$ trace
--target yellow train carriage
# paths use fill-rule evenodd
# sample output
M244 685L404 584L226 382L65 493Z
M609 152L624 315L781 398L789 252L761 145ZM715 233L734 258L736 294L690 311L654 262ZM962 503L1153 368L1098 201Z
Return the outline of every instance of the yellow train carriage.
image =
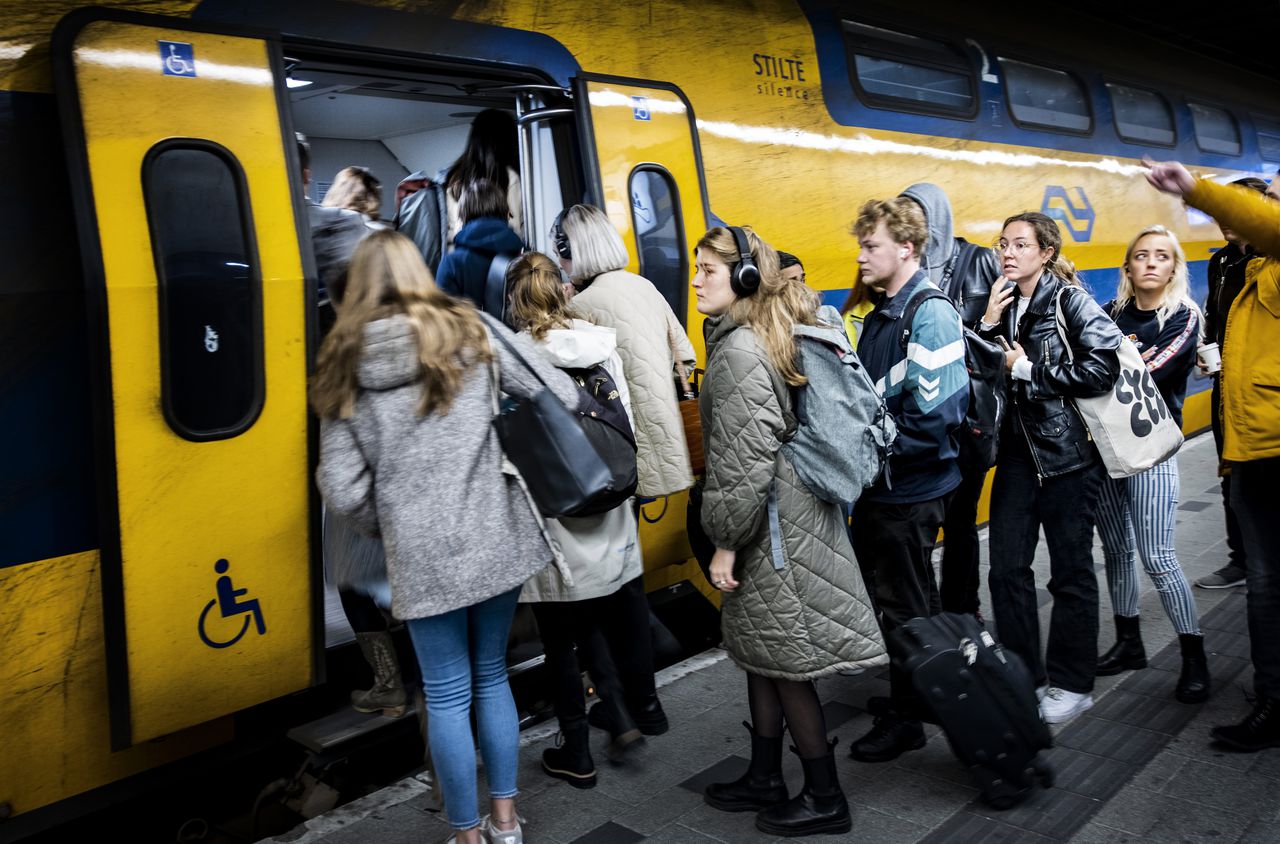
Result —
M469 117L482 107L508 108L519 117L528 240L546 252L548 223L563 205L585 199L602 205L625 237L635 270L655 279L701 351L701 321L688 294L689 246L716 220L754 224L774 245L802 256L810 283L837 303L851 284L856 245L846 229L861 200L932 180L950 193L959 235L987 243L1006 215L1034 207L1062 220L1067 249L1101 297L1107 296L1129 235L1154 220L1177 230L1199 275L1219 238L1215 226L1141 184L1140 156L1180 157L1227 178L1274 169L1280 132L1269 134L1280 105L1268 86L1209 63L1063 24L1055 54L987 15L939 4L914 7L910 22L885 5L808 2L594 4L566 2L123 2L79 12L73 3L5 0L0 49L0 147L10 165L0 177L6 223L0 235L8 271L0 285L0 460L9 468L0 482L0 748L0 837L58 821L69 799L235 738L234 713L322 681L326 635L316 533L319 506L308 478L315 458L304 388L315 348L313 273L293 131L312 137L318 193L326 166L369 163L389 190L413 169L434 172L458 154ZM650 591L687 582L707 590L688 558L683 495L644 504L642 535ZM1207 393L1197 391L1186 403L1188 429L1207 424ZM1230 77L1239 103L1214 97ZM247 609L223 616L223 595Z

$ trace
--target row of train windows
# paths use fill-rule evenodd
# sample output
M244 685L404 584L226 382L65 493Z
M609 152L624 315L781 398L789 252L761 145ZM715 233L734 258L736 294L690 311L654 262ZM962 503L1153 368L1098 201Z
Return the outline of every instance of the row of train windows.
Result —
M852 85L868 105L970 119L978 114L978 99L974 69L965 55L952 44L845 20L844 27ZM1008 106L1015 122L1021 126L1080 134L1092 133L1093 119L1086 88L1076 76L1062 70L1004 57L996 57L1004 77ZM1158 92L1131 85L1106 81L1118 136L1128 142L1160 146L1176 145L1174 115L1168 100ZM1243 151L1239 125L1228 109L1188 100L1198 147L1204 152L1237 156ZM1280 163L1280 122L1253 117L1261 155L1267 161Z

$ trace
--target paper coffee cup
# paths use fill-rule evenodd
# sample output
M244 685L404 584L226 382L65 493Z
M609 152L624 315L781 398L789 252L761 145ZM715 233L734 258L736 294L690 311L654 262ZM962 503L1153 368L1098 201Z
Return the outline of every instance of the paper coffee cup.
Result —
M1200 346L1197 351L1198 358L1209 374L1216 374L1222 369L1220 351L1217 343L1209 343Z

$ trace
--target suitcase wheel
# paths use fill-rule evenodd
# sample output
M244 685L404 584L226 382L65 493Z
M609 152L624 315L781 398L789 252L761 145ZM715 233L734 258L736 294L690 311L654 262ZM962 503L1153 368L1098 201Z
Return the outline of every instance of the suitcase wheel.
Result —
M1055 779L1053 768L1049 763L1038 757L1031 762L1034 774L1042 787L1049 788L1053 786Z

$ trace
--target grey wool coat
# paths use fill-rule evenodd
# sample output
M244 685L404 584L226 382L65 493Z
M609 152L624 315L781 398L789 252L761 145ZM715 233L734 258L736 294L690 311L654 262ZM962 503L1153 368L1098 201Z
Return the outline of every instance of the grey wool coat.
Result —
M322 421L317 484L330 510L350 517L365 534L382 536L392 597L392 613L401 620L432 616L473 605L517 587L559 557L549 544L541 522L516 475L510 470L493 427L493 386L491 366L472 364L448 411L419 417L415 410L421 394L416 345L408 318L400 315L368 323L358 372L359 394L352 418ZM580 398L576 385L538 353L527 337L519 336L482 314L491 333L503 332L566 407L575 409ZM494 341L502 392L526 398L543 389L539 381L500 344Z
M728 315L705 321L708 362L700 399L707 468L702 514L703 528L716 546L736 550L735 575L740 585L722 601L722 629L725 646L736 663L749 672L779 679L813 679L854 667L867 667L887 663L883 640L848 538L843 510L816 497L802 484L779 446L789 433L789 390L751 328L738 326Z

